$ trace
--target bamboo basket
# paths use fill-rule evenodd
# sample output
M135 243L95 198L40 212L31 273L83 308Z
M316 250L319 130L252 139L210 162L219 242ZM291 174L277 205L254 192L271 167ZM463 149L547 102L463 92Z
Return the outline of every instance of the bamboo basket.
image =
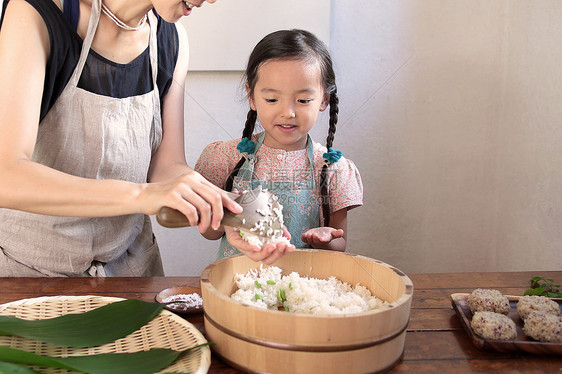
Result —
M0 336L0 346L6 346L45 356L61 357L82 356L111 353L129 353L148 350L155 348L164 348L182 351L194 346L207 342L199 330L184 319L165 309L152 320L134 332L124 337L103 345L88 347L70 347L53 345L17 336ZM78 296L67 296L61 295L24 299L0 305L0 316L11 316L26 320L33 320L53 318L68 314L82 313L124 299L120 298L90 295ZM172 364L157 373L183 372L197 374L203 374L207 373L211 363L211 355L208 347L201 347L194 351L182 353ZM35 367L36 373L53 374L66 374L71 372L63 369L43 367Z
M314 250L297 250L279 259L274 265L283 269L283 275L295 271L304 276L326 279L333 276L354 286L358 283L368 288L371 293L390 304L381 308L366 312L341 315L317 316L262 309L233 301L230 296L237 288L233 279L235 275L261 266L242 254L220 260L208 266L201 275L201 285L205 313L204 322L208 340L216 344L211 348L227 362L240 370L253 373L369 373L387 371L399 362L403 352L413 290L413 285L410 279L399 270L380 261L357 255L330 251Z

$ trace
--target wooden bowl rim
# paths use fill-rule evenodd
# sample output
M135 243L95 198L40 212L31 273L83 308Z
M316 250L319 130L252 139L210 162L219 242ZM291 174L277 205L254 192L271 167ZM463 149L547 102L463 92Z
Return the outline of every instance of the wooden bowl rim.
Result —
M405 273L393 266L382 261L356 254L314 249L299 249L296 251L305 252L328 252L337 255L341 255L360 258L365 260L374 262L390 269L403 280L405 288L403 294L392 302L380 308L363 312L343 314L338 314L318 315L299 313L299 314L261 308L251 305L240 303L233 300L229 296L225 295L218 291L210 281L209 276L212 270L223 262L232 261L233 258L244 256L244 254L240 254L218 260L206 267L203 271L200 278L201 288L207 290L216 297L236 307L241 307L248 308L256 313L277 313L282 318L296 318L294 317L309 319L341 319L358 318L391 312L411 301L413 294L414 287L412 281ZM261 262L256 262L256 266L260 266Z

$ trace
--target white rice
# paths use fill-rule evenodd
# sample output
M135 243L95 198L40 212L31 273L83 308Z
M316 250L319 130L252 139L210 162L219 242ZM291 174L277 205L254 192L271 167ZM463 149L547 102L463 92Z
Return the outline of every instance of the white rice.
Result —
M319 315L357 313L376 309L388 304L377 298L365 287L359 284L354 287L331 276L328 280L306 277L302 277L296 272L283 276L281 275L282 269L272 266L265 268L261 264L259 269L252 269L246 274L235 274L235 281L239 289L231 295L232 299L238 302L266 309L278 310L279 309L294 313L312 314Z
M191 294L179 294L171 295L163 299L162 298L162 303L170 303L169 306L175 309L186 311L190 309L197 309L203 307L203 300L201 296L195 292Z
M239 228L241 237L247 242L258 247L262 247L267 244L271 243L275 244L280 243L290 244L290 242L287 238L283 236L283 229L272 229L274 224L279 223L278 227L283 227L283 222L282 205L278 203L278 198L274 195L271 196L279 207L278 208L269 203L268 202L266 210L260 209L256 209L256 212L260 214L263 218L259 220L249 229Z
M287 238L283 236L282 230L273 230L270 227L264 235L258 235L254 232L243 229L239 229L242 237L245 241L252 245L255 245L261 248L267 244L271 243L275 244L280 243L290 244L290 242Z

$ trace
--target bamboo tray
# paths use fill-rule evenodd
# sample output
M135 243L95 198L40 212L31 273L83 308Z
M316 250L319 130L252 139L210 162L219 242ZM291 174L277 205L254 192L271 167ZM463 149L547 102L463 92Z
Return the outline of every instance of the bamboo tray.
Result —
M138 330L127 336L107 344L93 347L77 348L58 346L14 336L0 336L0 345L23 350L42 355L61 357L105 353L118 353L133 352L155 348L166 348L180 351L207 342L201 333L189 322L167 310L163 310L159 315ZM26 299L0 305L0 315L12 316L28 320L45 319L52 318L71 313L82 313L113 302L124 300L120 298L97 296L55 296ZM200 374L207 373L211 362L210 348L206 346L193 351L181 354L175 362L158 373L175 372L195 373ZM36 368L39 373L69 373L69 371L53 368Z
M511 310L508 316L515 321L517 332L517 337L513 340L508 341L484 339L475 334L471 327L472 313L467 304L468 293L455 293L451 295L452 305L465 330L476 347L482 350L493 350L501 352L510 352L540 354L562 354L562 343L553 343L536 341L526 336L523 332L523 322L517 312L516 307L520 297L518 296L507 296L510 302ZM562 304L562 299L552 299L560 305Z

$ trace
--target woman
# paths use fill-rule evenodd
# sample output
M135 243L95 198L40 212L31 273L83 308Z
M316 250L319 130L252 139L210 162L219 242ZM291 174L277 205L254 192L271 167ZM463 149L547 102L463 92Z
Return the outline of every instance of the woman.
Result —
M148 217L164 206L178 209L203 233L210 227L218 228L225 208L237 213L242 209L222 191L208 182L185 163L183 138L183 93L188 60L187 40L184 31L173 23L203 4L203 0L66 0L5 0L0 33L0 72L3 82L0 88L0 206L0 264L0 276L142 276L163 274L159 252ZM275 259L284 252L269 248L268 252L252 253L252 259Z

